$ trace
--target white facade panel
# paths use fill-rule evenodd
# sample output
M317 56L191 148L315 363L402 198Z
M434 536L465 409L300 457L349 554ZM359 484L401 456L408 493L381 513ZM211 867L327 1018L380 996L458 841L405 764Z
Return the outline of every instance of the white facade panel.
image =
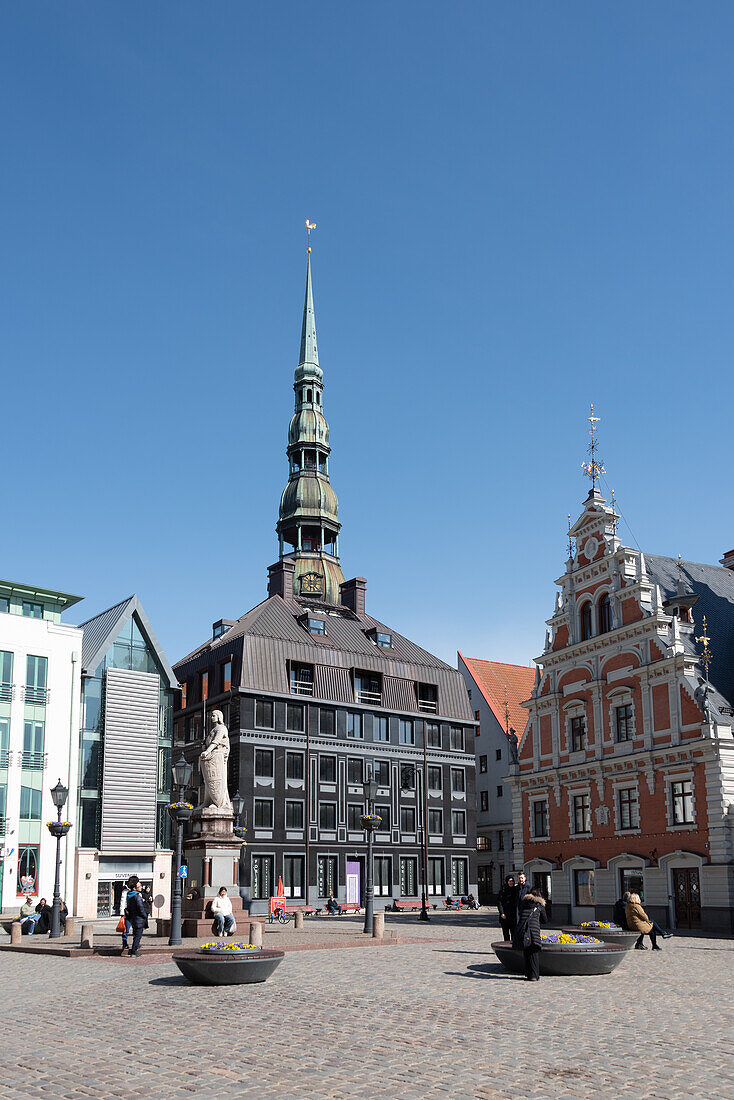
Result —
M156 814L160 680L157 675L122 669L110 668L106 670L101 833L101 851L106 853L145 851L154 851L156 842Z

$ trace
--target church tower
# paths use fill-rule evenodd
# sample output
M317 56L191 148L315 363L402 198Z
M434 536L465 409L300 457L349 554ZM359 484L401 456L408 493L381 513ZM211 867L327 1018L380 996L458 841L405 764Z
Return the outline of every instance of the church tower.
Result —
M323 412L323 373L319 365L311 275L311 247L307 248L306 284L299 361L294 378L295 410L289 426L287 453L289 464L289 480L282 494L277 527L280 561L288 560L294 564L293 594L333 605L341 603L340 590L344 578L339 561L339 538L338 501L329 479L329 428Z

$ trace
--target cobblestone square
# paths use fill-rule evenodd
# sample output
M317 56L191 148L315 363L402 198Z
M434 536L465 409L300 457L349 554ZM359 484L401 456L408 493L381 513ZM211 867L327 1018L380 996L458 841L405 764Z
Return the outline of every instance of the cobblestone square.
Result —
M548 978L531 985L501 970L489 945L498 932L483 914L462 919L435 919L429 928L396 918L393 927L416 942L385 948L326 949L288 953L273 979L261 986L217 988L188 986L170 961L154 956L138 959L70 959L0 952L0 1094L4 1097L317 1097L443 1097L494 1100L523 1096L579 1098L629 1096L659 1100L734 1098L730 994L734 957L732 941L689 937L667 940L661 953L632 951L614 974L596 978Z

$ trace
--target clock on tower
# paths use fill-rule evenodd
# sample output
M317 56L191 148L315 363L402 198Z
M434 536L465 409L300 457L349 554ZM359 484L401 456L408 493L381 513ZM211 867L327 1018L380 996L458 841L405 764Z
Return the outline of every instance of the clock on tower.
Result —
M309 572L301 576L301 594L314 595L321 595L323 592L323 577L318 572Z

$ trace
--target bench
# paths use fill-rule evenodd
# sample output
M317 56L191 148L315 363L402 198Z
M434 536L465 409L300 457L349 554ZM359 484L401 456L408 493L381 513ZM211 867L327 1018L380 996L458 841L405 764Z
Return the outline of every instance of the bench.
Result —
M307 916L317 915L321 913L321 908L315 908L311 904L307 905L288 905L286 912L291 913L300 912Z
M461 903L456 902L450 905L444 900L443 904L445 910L454 911L461 910L467 908L467 907L461 905Z
M414 911L419 910L423 907L420 901L413 901L397 900L393 902L393 911Z
M342 915L346 913L360 913L363 907L358 903L340 902L337 900L336 904L340 906L342 911ZM324 907L324 913L328 916L339 916L336 913L332 914Z

